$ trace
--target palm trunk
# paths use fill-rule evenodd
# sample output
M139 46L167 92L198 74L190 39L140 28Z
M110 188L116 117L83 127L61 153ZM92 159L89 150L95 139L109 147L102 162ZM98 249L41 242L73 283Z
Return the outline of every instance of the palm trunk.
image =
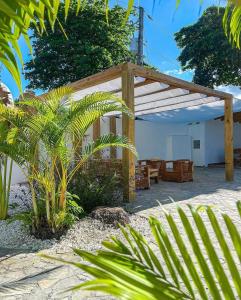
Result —
M0 220L4 220L6 219L8 214L9 200L11 184L12 170L13 163L12 159L8 171L8 158L6 157L4 157L2 161L1 163L0 161ZM2 173L3 171L3 175Z
M39 227L39 216L37 202L36 195L34 187L33 182L32 180L29 180L30 189L31 193L32 201L34 216L34 226L37 230Z

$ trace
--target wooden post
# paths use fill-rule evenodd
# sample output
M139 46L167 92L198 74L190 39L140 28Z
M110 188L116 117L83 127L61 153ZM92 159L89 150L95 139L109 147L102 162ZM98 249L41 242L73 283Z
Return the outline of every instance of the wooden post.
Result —
M99 138L101 133L100 130L101 132L100 117L98 120L97 119L93 125L93 141L95 141ZM101 153L99 152L98 151L95 155L96 158L100 158L101 157Z
M135 158L133 154L127 149L123 149L123 167L124 189L124 200L130 202L135 200ZM134 75L132 70L127 62L127 64L123 65L122 74L122 97L123 99L134 114ZM135 120L130 118L124 114L122 116L122 133L124 137L125 135L134 146L135 143Z
M113 133L111 134L116 135L117 131L116 133L116 118L115 116L111 116L109 120L110 122L109 129L110 127L110 133ZM110 158L112 159L116 159L117 157L117 149L115 147L111 147L110 150Z
M224 115L225 145L225 173L226 181L233 181L234 166L233 157L233 98L226 98L224 101L225 111Z

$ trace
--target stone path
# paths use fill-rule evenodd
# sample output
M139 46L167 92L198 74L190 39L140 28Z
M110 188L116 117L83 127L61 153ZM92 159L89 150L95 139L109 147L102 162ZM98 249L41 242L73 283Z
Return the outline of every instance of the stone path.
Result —
M214 168L210 169L196 169L195 172L194 182L181 184L166 182L162 182L152 185L150 190L138 192L137 198L137 202L127 206L129 210L143 217L145 230L144 235L148 238L149 233L148 224L145 219L150 215L155 215L162 218L162 207L171 212L176 216L176 205L173 201L184 207L188 203L196 206L201 204L206 205L213 205L217 211L228 212L231 216L233 220L241 226L241 223L236 210L235 203L237 200L241 200L241 170L236 170L235 181L231 183L224 182L224 169L220 168ZM23 253L17 249L0 249L0 285L12 281L50 269L60 266L61 267L43 277L39 277L38 280L32 279L32 283L28 285L22 290L13 290L4 296L0 295L0 299L18 300L53 299L84 299L88 300L101 299L111 299L110 297L93 294L83 294L79 292L75 293L70 292L62 293L68 288L86 280L86 276L82 274L79 270L73 267L66 266L62 266L52 261L47 261L33 253ZM56 255L66 259L75 260L77 259L71 251L66 253L57 253Z

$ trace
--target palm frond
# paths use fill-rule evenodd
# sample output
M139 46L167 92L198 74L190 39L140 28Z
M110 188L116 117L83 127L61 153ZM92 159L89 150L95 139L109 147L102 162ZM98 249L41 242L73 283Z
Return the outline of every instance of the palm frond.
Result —
M71 180L73 176L89 158L95 154L109 147L119 147L127 149L132 152L136 157L137 155L136 149L126 137L110 134L105 134L107 135L103 135L96 140L89 143L82 149L81 157L76 165L71 172L69 176L69 181Z
M225 12L223 19L223 24L226 35L229 37L230 42L238 48L240 49L241 45L241 5L240 1L234 0L228 0Z
M177 221L172 214L163 211L167 222L163 222L154 217L149 217L149 225L156 244L154 250L150 247L150 242L146 241L143 235L130 226L120 228L124 238L113 237L109 241L104 241L103 246L108 250L101 250L94 254L76 249L75 253L91 264L91 266L80 263L64 262L70 263L83 270L95 278L77 286L72 289L92 290L101 291L116 296L120 299L153 299L237 299L241 298L240 289L241 285L240 246L240 232L229 216L224 213L219 214L219 219L211 207L205 207L203 213L189 205L191 215L182 208L176 208L179 216ZM225 228L221 227L221 222L227 226L229 237ZM236 204L240 212L241 206L241 201ZM208 216L209 222L206 222Z

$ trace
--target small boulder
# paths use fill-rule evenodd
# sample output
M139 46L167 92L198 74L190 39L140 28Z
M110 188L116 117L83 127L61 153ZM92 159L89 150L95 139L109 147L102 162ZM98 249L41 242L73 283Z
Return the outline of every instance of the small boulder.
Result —
M97 207L92 211L90 215L91 217L100 221L106 224L110 224L115 226L116 228L118 225L119 224L124 225L130 223L129 215L128 214L123 208L119 207Z

